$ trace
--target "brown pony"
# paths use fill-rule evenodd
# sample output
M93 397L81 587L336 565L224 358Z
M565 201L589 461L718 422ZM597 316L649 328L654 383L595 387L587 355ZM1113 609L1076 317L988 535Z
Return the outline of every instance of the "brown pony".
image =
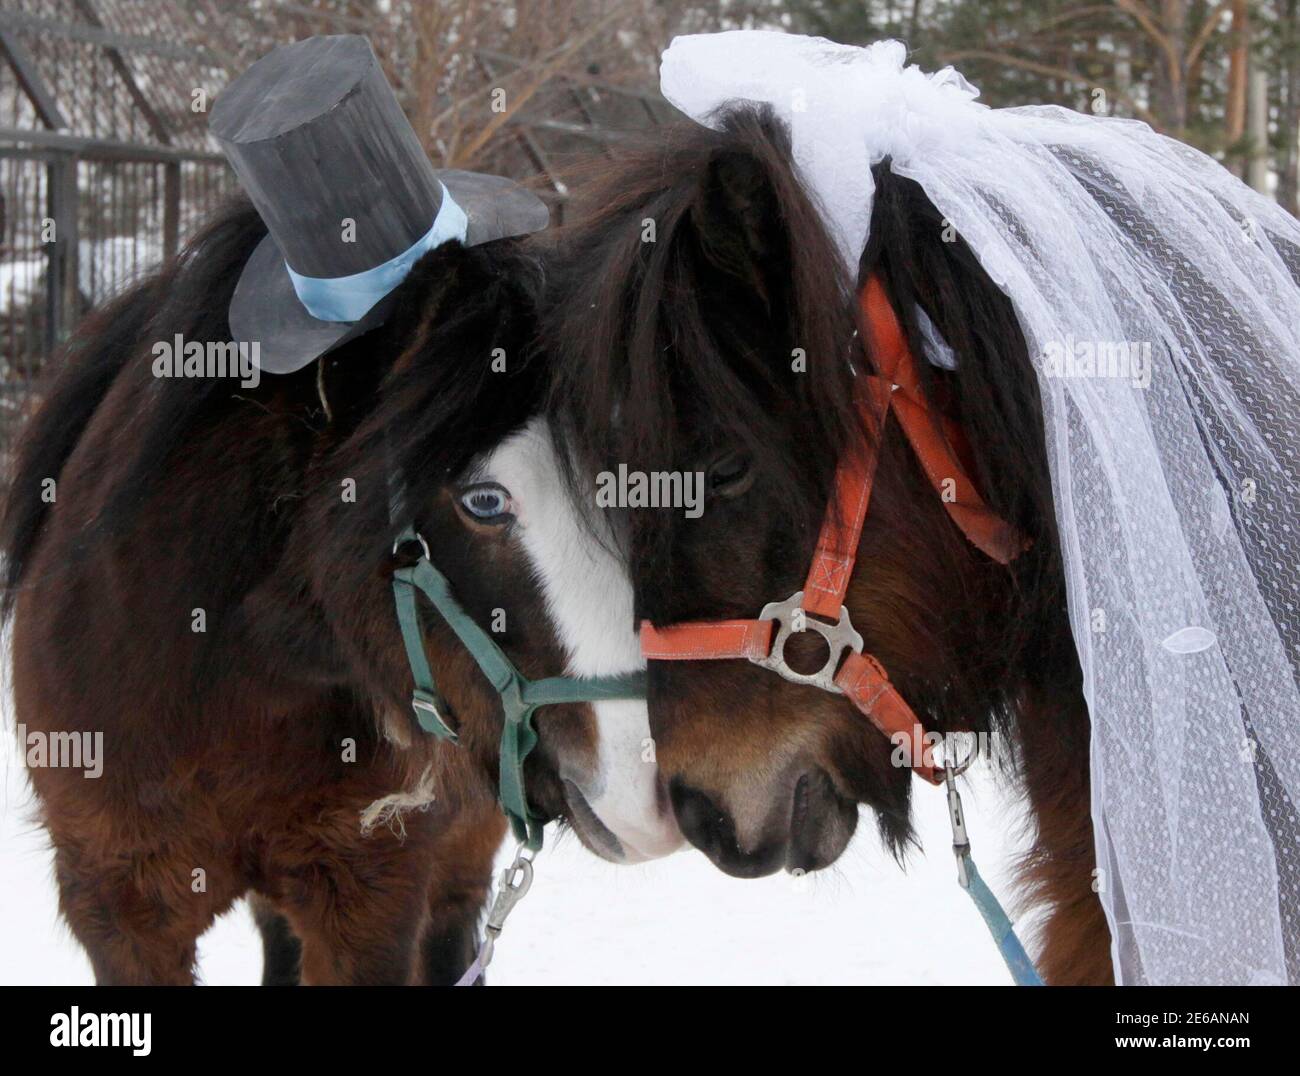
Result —
M746 109L729 112L718 131L686 125L617 163L590 195L591 213L565 235L562 255L550 269L546 339L558 354L553 419L578 451L571 481L623 464L640 472L705 472L706 508L698 519L673 511L625 511L615 524L631 568L637 613L658 627L692 621L750 617L803 586L839 459L853 440L872 436L853 406L851 363L872 370L853 296L841 283L838 255L794 171L785 132L762 113ZM877 167L874 214L856 285L878 273L916 356L924 353L914 310L922 308L961 359L955 372L922 364L922 387L932 413L959 422L971 444L971 470L989 506L1031 540L1028 550L1006 567L987 559L958 531L893 419L879 437L879 468L846 602L853 623L929 732L990 731L1006 771L1019 783L1036 823L1033 845L1023 864L1024 896L1048 907L1037 962L1048 983L1111 982L1108 927L1093 887L1094 855L1089 805L1089 723L1069 624L1035 377L1014 310L959 238L950 242L940 215L917 184L892 172L887 160ZM872 806L883 838L900 859L910 841L910 771L894 763L892 745L842 696L791 683L746 661L649 662L649 702L658 758L682 832L724 871L742 877L828 866L854 834L860 802ZM812 672L825 662L825 643L811 632L793 636L786 656L795 669Z
M231 903L251 893L266 945L266 983L450 983L470 964L504 820L495 801L500 701L445 623L424 607L426 649L461 736L457 748L422 734L410 709L411 678L392 605L393 535L413 523L466 608L528 676L623 672L638 665L630 606L619 629L592 617L608 639L594 659L551 608L566 577L538 558L537 522L568 519L539 418L543 365L532 338L541 262L527 242L505 240L468 250L456 242L425 255L400 288L389 323L298 373L247 384L223 377L158 377L158 346L229 340L226 312L241 268L265 229L242 200L225 209L175 260L83 325L24 435L2 522L17 720L43 822L54 846L61 909L102 983L191 983L197 938ZM623 702L597 732L594 705L549 706L538 719L542 742L528 761L528 795L538 815L569 818L586 844L616 861L663 853L680 841L651 767L640 762L645 703ZM61 765L43 747L99 741L102 773ZM405 486L406 517L389 519L392 477ZM638 764L610 770L630 742ZM621 669L610 637L633 655Z

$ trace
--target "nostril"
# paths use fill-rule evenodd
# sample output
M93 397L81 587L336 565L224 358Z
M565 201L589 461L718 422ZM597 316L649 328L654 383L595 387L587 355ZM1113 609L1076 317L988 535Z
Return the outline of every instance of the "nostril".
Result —
M856 804L839 796L827 772L818 767L802 775L796 784L792 799L790 819L790 839L785 868L790 871L808 872L818 870L835 861L853 836L857 822Z
M736 850L736 838L733 820L708 795L688 786L680 778L674 777L671 783L669 793L680 831L689 841L711 858L716 858L726 850Z

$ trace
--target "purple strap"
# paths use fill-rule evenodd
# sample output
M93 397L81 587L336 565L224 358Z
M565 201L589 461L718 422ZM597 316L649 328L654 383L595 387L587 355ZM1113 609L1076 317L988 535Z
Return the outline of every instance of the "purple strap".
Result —
M484 959L484 948L480 947L474 961L454 985L456 987L462 987L473 986L484 973L485 969Z

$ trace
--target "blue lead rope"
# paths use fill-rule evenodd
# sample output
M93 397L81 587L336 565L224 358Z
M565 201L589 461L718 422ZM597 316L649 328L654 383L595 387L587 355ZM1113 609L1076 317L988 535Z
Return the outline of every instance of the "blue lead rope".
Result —
M983 880L968 852L959 856L959 870L964 869L966 881L963 887L967 890L984 920L1017 986L1044 986L1043 982L1017 936L1012 923L999 902Z
M968 892L980 913L1014 981L1017 986L1044 986L1043 981L1016 934L1012 923L1000 903L982 879L971 856L971 847L965 825L963 808L956 784L956 776L967 768L975 758L973 753L958 768L946 767L944 772L950 817L953 833L953 850L957 860L959 884Z

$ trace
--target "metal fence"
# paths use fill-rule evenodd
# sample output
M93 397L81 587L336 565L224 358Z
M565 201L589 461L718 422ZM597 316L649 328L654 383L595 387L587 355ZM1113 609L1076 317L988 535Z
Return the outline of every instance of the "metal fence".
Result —
M128 7L108 0L5 0L10 8L0 13L0 448L6 448L26 407L33 380L82 316L177 250L181 241L235 184L223 159L207 145L204 116L189 109L194 88L224 83L224 70L200 49L132 32L128 21L109 22L106 14Z

